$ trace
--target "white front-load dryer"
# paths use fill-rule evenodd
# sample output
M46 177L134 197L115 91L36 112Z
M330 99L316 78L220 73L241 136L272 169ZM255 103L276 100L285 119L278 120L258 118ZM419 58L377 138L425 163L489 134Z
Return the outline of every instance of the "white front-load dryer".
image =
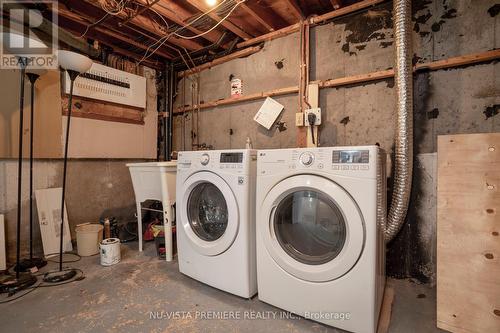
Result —
M256 294L255 215L255 192L256 150L225 150L223 151L204 151L180 152L178 156L177 169L176 196L177 200L176 207L178 245L178 258L180 272L211 286L248 299Z
M385 282L385 245L383 235L385 220L385 156L377 146L265 150L258 152L256 212L257 244L258 298L264 302L324 324L359 333L372 333L376 331Z

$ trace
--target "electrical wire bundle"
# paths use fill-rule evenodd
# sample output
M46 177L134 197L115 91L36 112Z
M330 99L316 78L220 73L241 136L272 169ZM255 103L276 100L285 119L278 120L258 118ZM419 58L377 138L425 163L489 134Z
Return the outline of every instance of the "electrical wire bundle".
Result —
M117 15L123 11L127 2L124 0L116 1L118 0L99 0L99 4L100 6L107 14L112 15Z
M225 0L210 10L204 13L191 21L191 22L184 26L180 27L166 35L160 38L154 43L149 46L146 51L144 55L139 62L139 64L150 57L162 46L167 42L170 37L174 35L177 37L185 39L194 39L202 36L214 30L226 20L234 11L241 4L247 0L241 0L236 2L233 0L231 1ZM196 22L205 17L210 13L216 11L221 8L227 9L221 6L227 6L227 2L228 3L233 6L227 11L227 13L221 18L222 19L209 29L199 34L192 36L187 36L179 34L179 32L189 26L191 26ZM152 47L154 49L151 51Z
M137 64L137 66L157 52L172 36L188 40L196 39L205 35L216 29L219 26L246 0L223 0L213 8L191 19L184 25L169 25L165 18L151 6L146 7L160 18L164 25L151 17L151 22L157 26L158 31L164 35L150 44ZM88 32L90 28L101 23L110 15L117 16L127 10L128 0L99 0L99 5L106 13L102 18L88 25L85 30L78 38L83 38ZM181 33L191 26L199 30L205 30L197 35L185 35ZM214 24L214 20L208 15L213 12L222 19ZM176 49L189 69L189 65L185 60L180 50ZM134 2L134 5L147 6L138 2ZM184 49L185 54L190 58L189 53Z

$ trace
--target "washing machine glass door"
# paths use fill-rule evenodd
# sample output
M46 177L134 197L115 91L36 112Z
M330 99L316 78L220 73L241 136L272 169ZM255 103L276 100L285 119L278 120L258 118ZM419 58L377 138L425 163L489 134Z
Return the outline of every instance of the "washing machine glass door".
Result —
M181 215L182 213L182 226L187 237L190 241L192 246L201 254L210 256L217 255L225 251L230 247L234 240L238 231L239 218L236 200L234 195L229 186L222 178L211 172L200 172L194 174L188 178L184 185L185 190L182 200Z
M267 250L278 264L289 273L303 280L318 282L333 280L347 273L356 263L362 251L364 242L364 227L363 220L357 205L350 195L341 187L332 181L316 175L298 175L284 180L278 184L269 192L263 205L261 221L266 224L262 231Z

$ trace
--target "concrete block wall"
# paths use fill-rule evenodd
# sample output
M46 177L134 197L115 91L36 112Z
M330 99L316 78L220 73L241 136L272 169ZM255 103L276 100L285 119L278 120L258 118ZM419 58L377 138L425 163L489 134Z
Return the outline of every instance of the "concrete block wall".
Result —
M500 65L496 62L463 68L423 73L414 76L415 146L415 173L411 205L406 224L398 237L388 247L388 274L399 277L413 277L432 284L435 276L435 207L435 200L437 135L455 133L500 132L500 117L493 112L500 103ZM392 68L394 50L393 41L392 6L391 2L311 29L311 80L338 78ZM472 53L488 51L500 47L500 24L496 0L414 0L413 5L413 42L414 62L424 63ZM320 106L323 111L323 123L320 127L321 146L379 144L390 153L393 149L395 113L393 79L339 88L320 90ZM230 75L243 80L243 95L299 84L299 35L297 33L265 43L263 50L248 57L231 61L201 72L200 99L206 102L230 97ZM293 94L274 98L286 107L279 120L285 124L279 129L273 128L269 131L257 125L252 119L264 100L248 102L203 110L198 114L199 131L195 134L200 142L217 149L242 148L248 136L256 149L296 147L295 114L298 110L298 96ZM192 113L174 117L174 150L191 150ZM191 104L190 79L179 82L175 106Z

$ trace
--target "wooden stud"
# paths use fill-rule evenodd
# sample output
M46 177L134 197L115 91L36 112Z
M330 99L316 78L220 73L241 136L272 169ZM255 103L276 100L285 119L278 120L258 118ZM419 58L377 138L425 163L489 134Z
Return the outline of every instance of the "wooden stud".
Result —
M252 39L242 42L238 43L237 46L238 48L242 48L253 45L258 44L262 42L268 41L286 36L296 32L300 30L300 22L295 24L275 31L267 34L262 35Z
M348 6L317 16L311 18L310 21L311 24L318 24L325 21L342 16L364 9L368 8L381 3L386 2L386 0L365 0L356 3L352 5Z
M454 57L443 60L436 61L428 63L416 64L415 69L417 71L432 70L436 70L456 67L468 65L476 63L481 62L491 61L500 58L500 48L495 50L462 56Z
M201 104L199 106L200 109L203 109L220 106L233 104L246 101L259 100L268 97L278 96L297 93L298 91L298 86L293 87L281 88L265 92L261 92L242 96L237 98L222 99ZM193 107L191 106L180 107L175 110L174 109L174 113L181 113L193 110L198 108L198 104Z
M485 52L450 58L449 59L415 65L414 72L425 70L431 70L433 71L443 69L453 68L485 62L500 59L500 50L494 50ZM320 88L328 88L339 87L356 84L381 80L394 77L394 70L390 69L381 71L334 79L313 81L309 83L314 84L318 84ZM223 99L201 104L198 108L203 109L223 105L235 104L240 102L260 99L261 98L297 93L299 90L299 86L290 86L292 87L280 88L265 92L261 92L243 96L238 98ZM180 113L192 110L191 106L176 108L175 112Z
M249 48L240 50L223 57L217 58L214 60L193 68L189 70L183 71L178 73L178 77L180 78L191 75L195 73L198 73L204 70L223 63L239 58L248 56L257 52L261 50L263 46L255 46Z
M394 70L390 69L391 70L386 70L369 73L340 78L321 81L315 81L312 83L318 83L321 88L330 88L343 86L347 85L360 83L380 80L394 77Z

